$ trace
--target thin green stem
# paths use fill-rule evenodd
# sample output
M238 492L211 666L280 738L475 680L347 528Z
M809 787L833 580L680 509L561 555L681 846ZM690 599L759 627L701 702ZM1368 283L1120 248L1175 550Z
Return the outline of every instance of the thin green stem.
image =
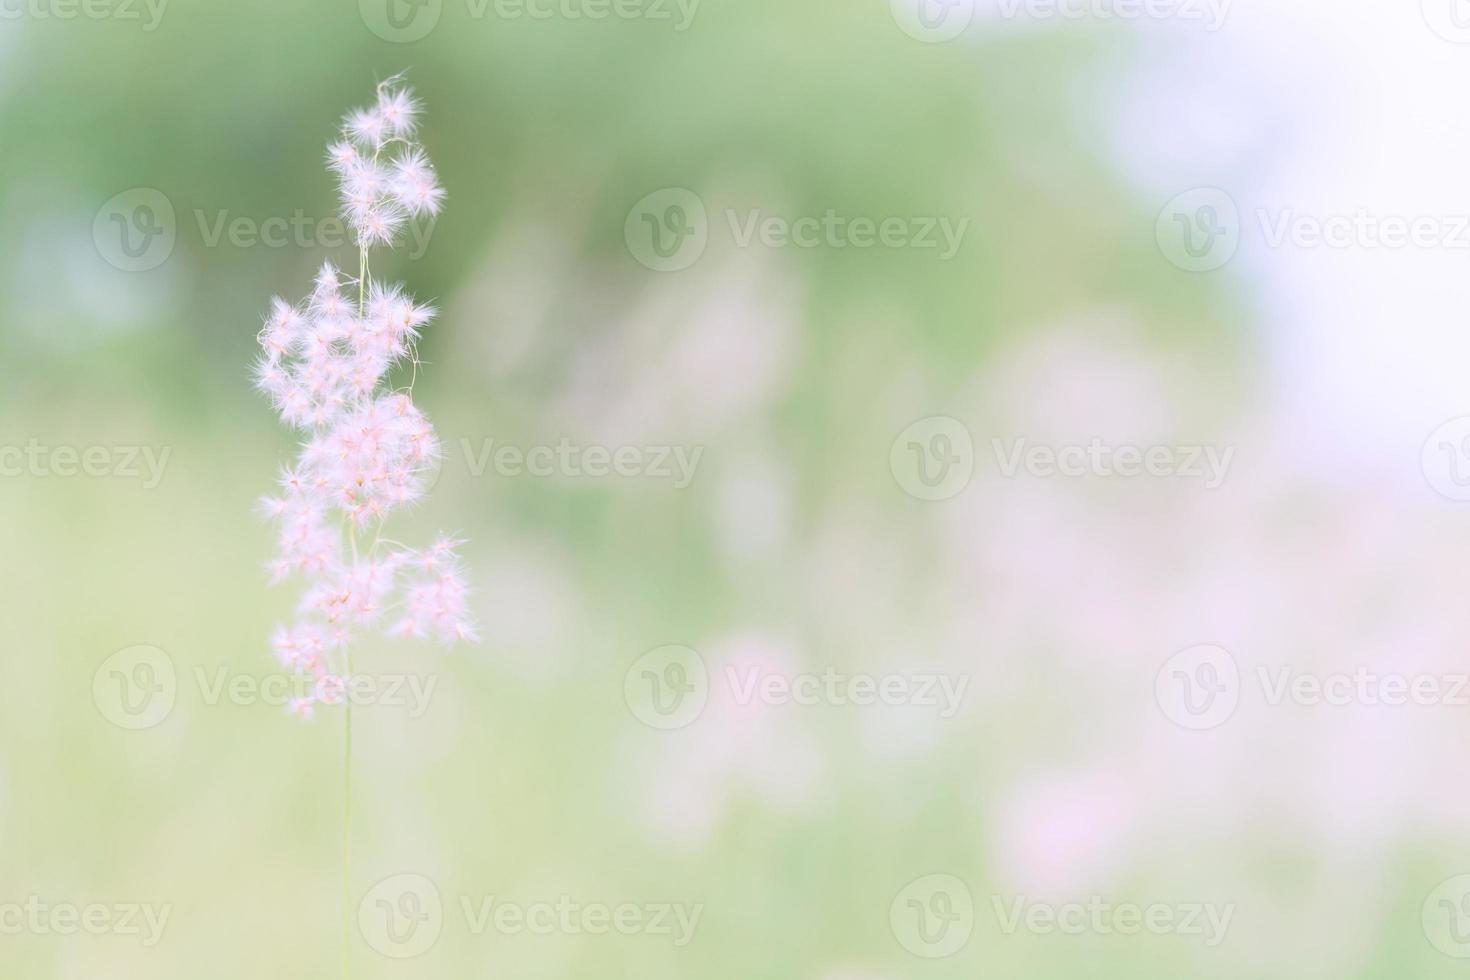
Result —
M346 695L346 689L344 685L344 788L343 837L343 980L350 980L351 944L351 831L352 809L352 731L351 700ZM346 652L346 663L347 677L351 678L352 668L350 648Z
M352 704L348 692L353 672L350 643L344 650L345 672L343 680L344 730L343 784L343 980L350 980L352 903L351 898L352 766ZM367 276L368 256L366 247L360 247L358 314L360 318L365 310L365 287ZM349 537L355 562L358 553L356 527L348 521Z

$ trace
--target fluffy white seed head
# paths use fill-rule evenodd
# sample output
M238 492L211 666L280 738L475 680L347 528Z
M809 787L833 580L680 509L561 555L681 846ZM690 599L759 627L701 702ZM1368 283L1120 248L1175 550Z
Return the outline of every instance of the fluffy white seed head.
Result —
M280 472L275 493L261 498L256 512L277 526L277 552L265 565L273 583L297 575L305 580L297 624L279 629L272 642L282 663L314 679L313 694L292 702L291 711L308 718L318 705L339 703L345 674L341 651L357 629L382 625L393 635L435 638L448 643L477 637L467 610L468 588L458 559L459 542L443 536L423 551L402 547L345 548L344 528L376 530L395 509L421 502L442 449L432 426L406 392L390 390L386 381L395 364L409 356L435 312L398 286L373 280L367 289L328 261L317 271L310 294L299 305L273 298L259 335L261 353L253 367L253 382L270 400L284 422L304 432L296 463ZM375 106L347 114L340 137L327 148L327 166L338 177L342 208L365 259L372 246L391 246L409 217L439 213L445 195L426 153L414 140L419 104L397 78L379 85Z

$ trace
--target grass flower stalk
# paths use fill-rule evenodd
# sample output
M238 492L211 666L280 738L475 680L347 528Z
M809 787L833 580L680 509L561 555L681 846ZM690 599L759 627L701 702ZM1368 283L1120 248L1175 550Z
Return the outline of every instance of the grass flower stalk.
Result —
M297 578L303 588L294 621L277 627L271 641L279 662L307 682L307 693L289 702L292 713L311 719L319 707L341 705L344 713L343 972L351 975L352 692L354 639L368 631L454 643L478 638L467 608L468 590L458 551L462 542L442 533L424 548L409 547L381 535L391 512L422 500L442 449L430 422L411 400L419 366L417 342L437 311L416 301L400 286L373 280L370 254L375 247L392 248L408 219L439 214L445 194L416 134L420 105L400 76L378 84L374 103L346 114L338 138L328 147L327 164L338 181L342 210L359 251L357 277L347 276L330 261L321 265L309 296L294 304L274 297L258 339L263 350L254 367L255 384L302 439L296 460L280 469L277 492L260 499L259 512L276 526L276 552L266 565L273 583ZM413 380L403 389L392 388L388 377L396 364L411 362ZM371 531L371 548L359 548L359 533Z

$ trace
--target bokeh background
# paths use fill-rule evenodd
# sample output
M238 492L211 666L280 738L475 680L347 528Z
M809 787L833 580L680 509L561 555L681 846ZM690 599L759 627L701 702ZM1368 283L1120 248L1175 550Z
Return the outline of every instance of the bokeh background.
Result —
M434 493L394 529L406 541L446 528L462 534L484 640L473 647L366 639L355 656L367 675L413 674L436 685L422 714L379 703L354 712L351 976L532 978L1451 977L1469 954L1470 707L1456 685L1467 670L1467 377L1470 23L1452 0L1069 5L956 0L740 0L535 8L445 0L24 2L0 7L0 445L36 451L4 457L0 718L0 907L143 904L172 910L156 944L124 931L66 936L0 915L0 975L28 980L342 975L342 713L304 722L259 699L210 696L219 678L270 678L269 632L295 599L264 581L271 534L251 513L294 444L248 381L255 335L271 294L302 296L322 259L353 260L316 228L277 246L253 238L267 222L330 218L336 200L321 157L342 113L403 68L428 107L422 134L450 196L424 240L374 262L440 308L415 391L448 448ZM1224 479L1007 473L993 440L1043 446L1211 447L1232 453ZM952 717L926 705L741 703L728 672L949 679L967 686ZM463 904L557 902L702 908L694 936L473 928ZM667 448L701 453L692 479L513 475L477 464L488 445ZM968 224L958 248L743 243L731 222L828 214ZM1226 935L1006 928L997 909L1093 900L1232 910ZM1360 671L1435 681L1427 704L1268 697L1281 670L1321 678ZM402 882L432 882L442 905L421 951L373 916L415 911ZM638 234L692 196L702 210L667 271ZM697 705L671 721L649 706L674 656ZM105 450L105 475L58 475L59 448ZM1276 231L1352 219L1335 245ZM1370 228L1421 219L1426 234L1396 247ZM1204 717L1187 709L1213 692L1234 709ZM119 710L122 697L149 700L145 721Z

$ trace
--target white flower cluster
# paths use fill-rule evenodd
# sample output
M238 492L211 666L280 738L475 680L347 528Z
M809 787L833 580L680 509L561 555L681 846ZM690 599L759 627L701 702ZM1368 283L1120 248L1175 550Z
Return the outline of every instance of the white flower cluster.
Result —
M342 140L330 149L331 166L340 175L345 211L359 238L359 277L350 279L329 262L320 269L310 296L298 305L276 297L258 339L264 351L255 368L256 386L269 396L284 422L306 433L296 465L281 470L278 495L263 498L259 509L278 524L277 555L267 565L275 582L297 573L306 579L298 623L278 629L273 643L283 664L314 677L316 695L293 703L294 710L308 715L317 701L335 702L349 679L347 649L353 629L387 621L389 633L454 641L476 638L455 540L442 536L426 549L412 549L381 537L382 523L392 509L420 500L426 492L427 473L441 453L434 429L407 392L390 389L385 379L393 365L415 355L415 341L435 313L396 286L372 282L367 254L374 244L389 244L407 215L437 212L443 196L423 149L412 141L417 106L408 90L390 82L380 86L377 107L348 115ZM359 546L358 532L374 532ZM399 153L386 161L383 156L396 146Z
M410 90L391 80L379 86L377 105L352 111L344 119L341 138L328 148L328 164L338 176L343 210L361 246L390 245L409 217L439 214L445 196L430 161L414 137L419 107Z

